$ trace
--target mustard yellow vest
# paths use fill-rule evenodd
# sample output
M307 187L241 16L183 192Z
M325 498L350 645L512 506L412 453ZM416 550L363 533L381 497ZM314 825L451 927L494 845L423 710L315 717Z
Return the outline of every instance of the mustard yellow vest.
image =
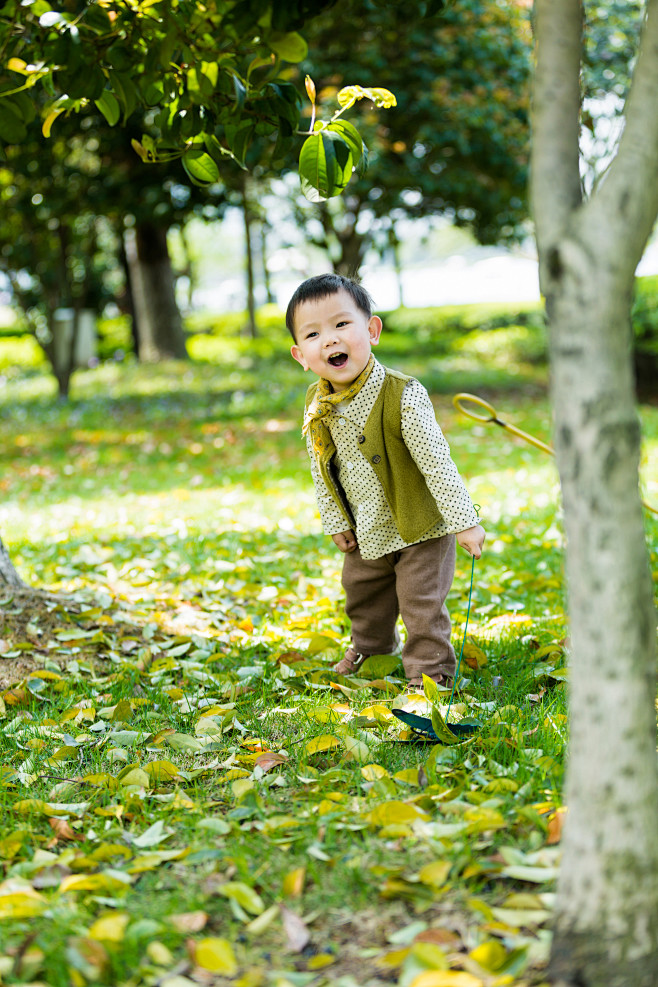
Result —
M422 474L404 442L401 427L401 403L404 387L412 378L396 371L386 369L386 375L377 398L361 434L358 438L360 452L368 459L381 484L396 527L402 539L408 543L414 543L442 520L442 516ZM318 464L324 482L347 522L349 528L355 528L355 521L343 489L339 482L334 459L336 450L333 444L324 450ZM318 386L315 382L308 388L306 399L307 409Z

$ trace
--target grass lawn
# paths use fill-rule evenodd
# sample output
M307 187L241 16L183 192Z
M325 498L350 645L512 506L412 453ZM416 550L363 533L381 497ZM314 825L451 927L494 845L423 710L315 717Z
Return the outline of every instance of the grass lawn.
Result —
M568 670L558 481L552 458L490 426L474 424L454 410L450 396L459 389L480 393L517 427L550 440L550 417L543 364L510 353L508 336L474 330L445 346L392 333L376 356L421 378L433 393L438 416L488 533L485 556L477 563L461 681L449 717L475 719L480 729L464 744L417 743L390 711L408 700L400 667L376 661L357 678L337 677L330 668L348 641L340 587L340 553L320 531L299 424L307 378L290 358L282 331L259 342L199 335L189 342L194 361L150 367L109 363L74 376L72 402L58 405L53 381L37 366L14 366L10 341L0 341L0 532L22 577L52 593L37 600L6 592L0 603L0 800L0 982L60 985L234 985L480 987L541 983L559 852ZM658 407L643 406L643 498L658 506ZM461 644L469 594L470 559L462 552L451 599L455 643ZM655 564L658 522L647 514L647 533ZM429 716L430 706L421 694L410 705ZM447 694L434 700L446 712Z

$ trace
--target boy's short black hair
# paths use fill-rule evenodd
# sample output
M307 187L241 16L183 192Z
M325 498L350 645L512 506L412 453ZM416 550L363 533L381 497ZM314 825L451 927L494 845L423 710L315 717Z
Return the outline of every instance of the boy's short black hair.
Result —
M298 287L289 302L286 313L286 325L295 341L294 320L297 308L305 302L318 300L345 290L351 297L360 310L369 318L372 316L373 302L368 292L356 280L332 273L328 273L309 278Z

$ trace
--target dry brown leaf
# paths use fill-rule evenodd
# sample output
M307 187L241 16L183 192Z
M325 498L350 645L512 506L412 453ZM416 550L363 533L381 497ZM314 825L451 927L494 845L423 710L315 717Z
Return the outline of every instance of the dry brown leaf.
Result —
M487 664L488 660L486 655L481 648L472 641L468 640L464 645L463 650L463 657L466 664L472 669L477 669L482 667Z
M301 952L310 941L310 933L302 918L284 905L280 905L280 909L283 925L289 948L294 952Z
M28 694L24 688L17 687L5 691L2 696L7 705L19 705L25 701Z
M548 819L548 830L547 845L555 845L561 841L562 830L566 815L566 808L560 808Z
M269 751L261 754L254 760L254 765L260 767L263 772L267 772L275 767L288 762L288 756L277 752Z
M294 651L285 652L276 657L275 661L280 664L291 665L298 662L305 661L306 657L298 651Z
M461 940L459 936L451 930L443 928L428 928L417 935L414 940L416 942L426 942L453 949L459 949L461 945Z
M84 841L85 838L83 834L77 833L73 830L66 819L54 817L49 817L48 822L55 834L55 838L48 843L48 847L56 845L59 840L71 840Z
M169 916L169 920L174 927L180 932L184 932L191 933L201 931L207 923L208 919L208 915L205 911L199 910L188 912L175 914Z

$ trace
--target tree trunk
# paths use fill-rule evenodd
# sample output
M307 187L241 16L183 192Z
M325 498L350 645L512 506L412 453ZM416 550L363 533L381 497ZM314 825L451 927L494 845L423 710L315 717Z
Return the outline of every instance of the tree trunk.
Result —
M132 281L132 270L135 265L129 262L126 246L126 238L120 235L119 259L124 272L125 282L124 307L127 311L130 318L131 339L135 356L139 361L140 358L140 336L137 315L135 308Z
M325 242L313 241L327 250L335 273L348 277L357 277L367 248L366 236L357 233L357 225L362 205L361 201L350 196L342 206L330 209L327 202L322 202L318 208L318 217L322 225Z
M248 187L246 177L243 182L243 195L242 200L245 241L245 264L247 309L248 315L247 331L251 338L257 338L258 334L255 313L255 291L254 264L252 238L252 214L248 194Z
M193 308L194 295L197 284L196 268L188 236L186 230L185 224L180 224L180 240L185 258L185 264L178 276L186 276L188 284L186 306L189 311Z
M631 367L630 282L622 283L608 270L601 271L591 254L570 243L574 254L559 275L543 280L547 292L552 358L552 395L555 412L555 448L561 479L567 547L566 560L572 652L570 687L571 715L569 764L566 799L569 810L560 875L552 967L553 975L568 984L596 987L654 987L658 965L658 775L656 763L655 674L655 617L638 487L640 431L635 409Z
M547 297L556 458L560 473L567 540L566 565L572 650L570 688L571 733L566 795L569 810L564 834L550 972L554 982L571 987L654 987L658 965L658 785L655 704L656 692L655 617L638 483L640 433L632 377L630 309L634 272L658 211L658 125L654 95L658 86L658 0L649 0L647 29L626 108L626 127L616 157L592 199L582 203L578 166L579 75L581 48L579 0L536 0L537 61L533 118L532 199L536 223L542 293Z
M266 295L266 300L268 304L274 304L276 300L272 287L271 279L268 264L267 237L267 231L268 227L265 221L261 220L260 227L260 240L261 264Z
M61 401L67 401L69 396L71 378L76 365L75 357L78 340L80 321L80 307L74 306L70 311L73 315L64 317L55 318L55 313L50 313L51 331L53 336L51 362L58 386L58 396Z
M185 359L187 354L181 317L176 300L174 280L167 242L167 229L151 222L139 222L133 235L126 235L126 254L130 268L131 290L139 334L139 358L146 362L155 362L165 359Z
M393 227L390 228L389 235L389 239L392 255L398 290L398 308L405 308L403 277L403 268L400 253L400 242Z
M0 538L0 586L9 587L17 589L26 589L26 584L23 582L13 566L6 548Z
M364 237L353 229L347 233L337 233L341 254L333 264L335 273L352 278L357 276L361 267L367 245Z

